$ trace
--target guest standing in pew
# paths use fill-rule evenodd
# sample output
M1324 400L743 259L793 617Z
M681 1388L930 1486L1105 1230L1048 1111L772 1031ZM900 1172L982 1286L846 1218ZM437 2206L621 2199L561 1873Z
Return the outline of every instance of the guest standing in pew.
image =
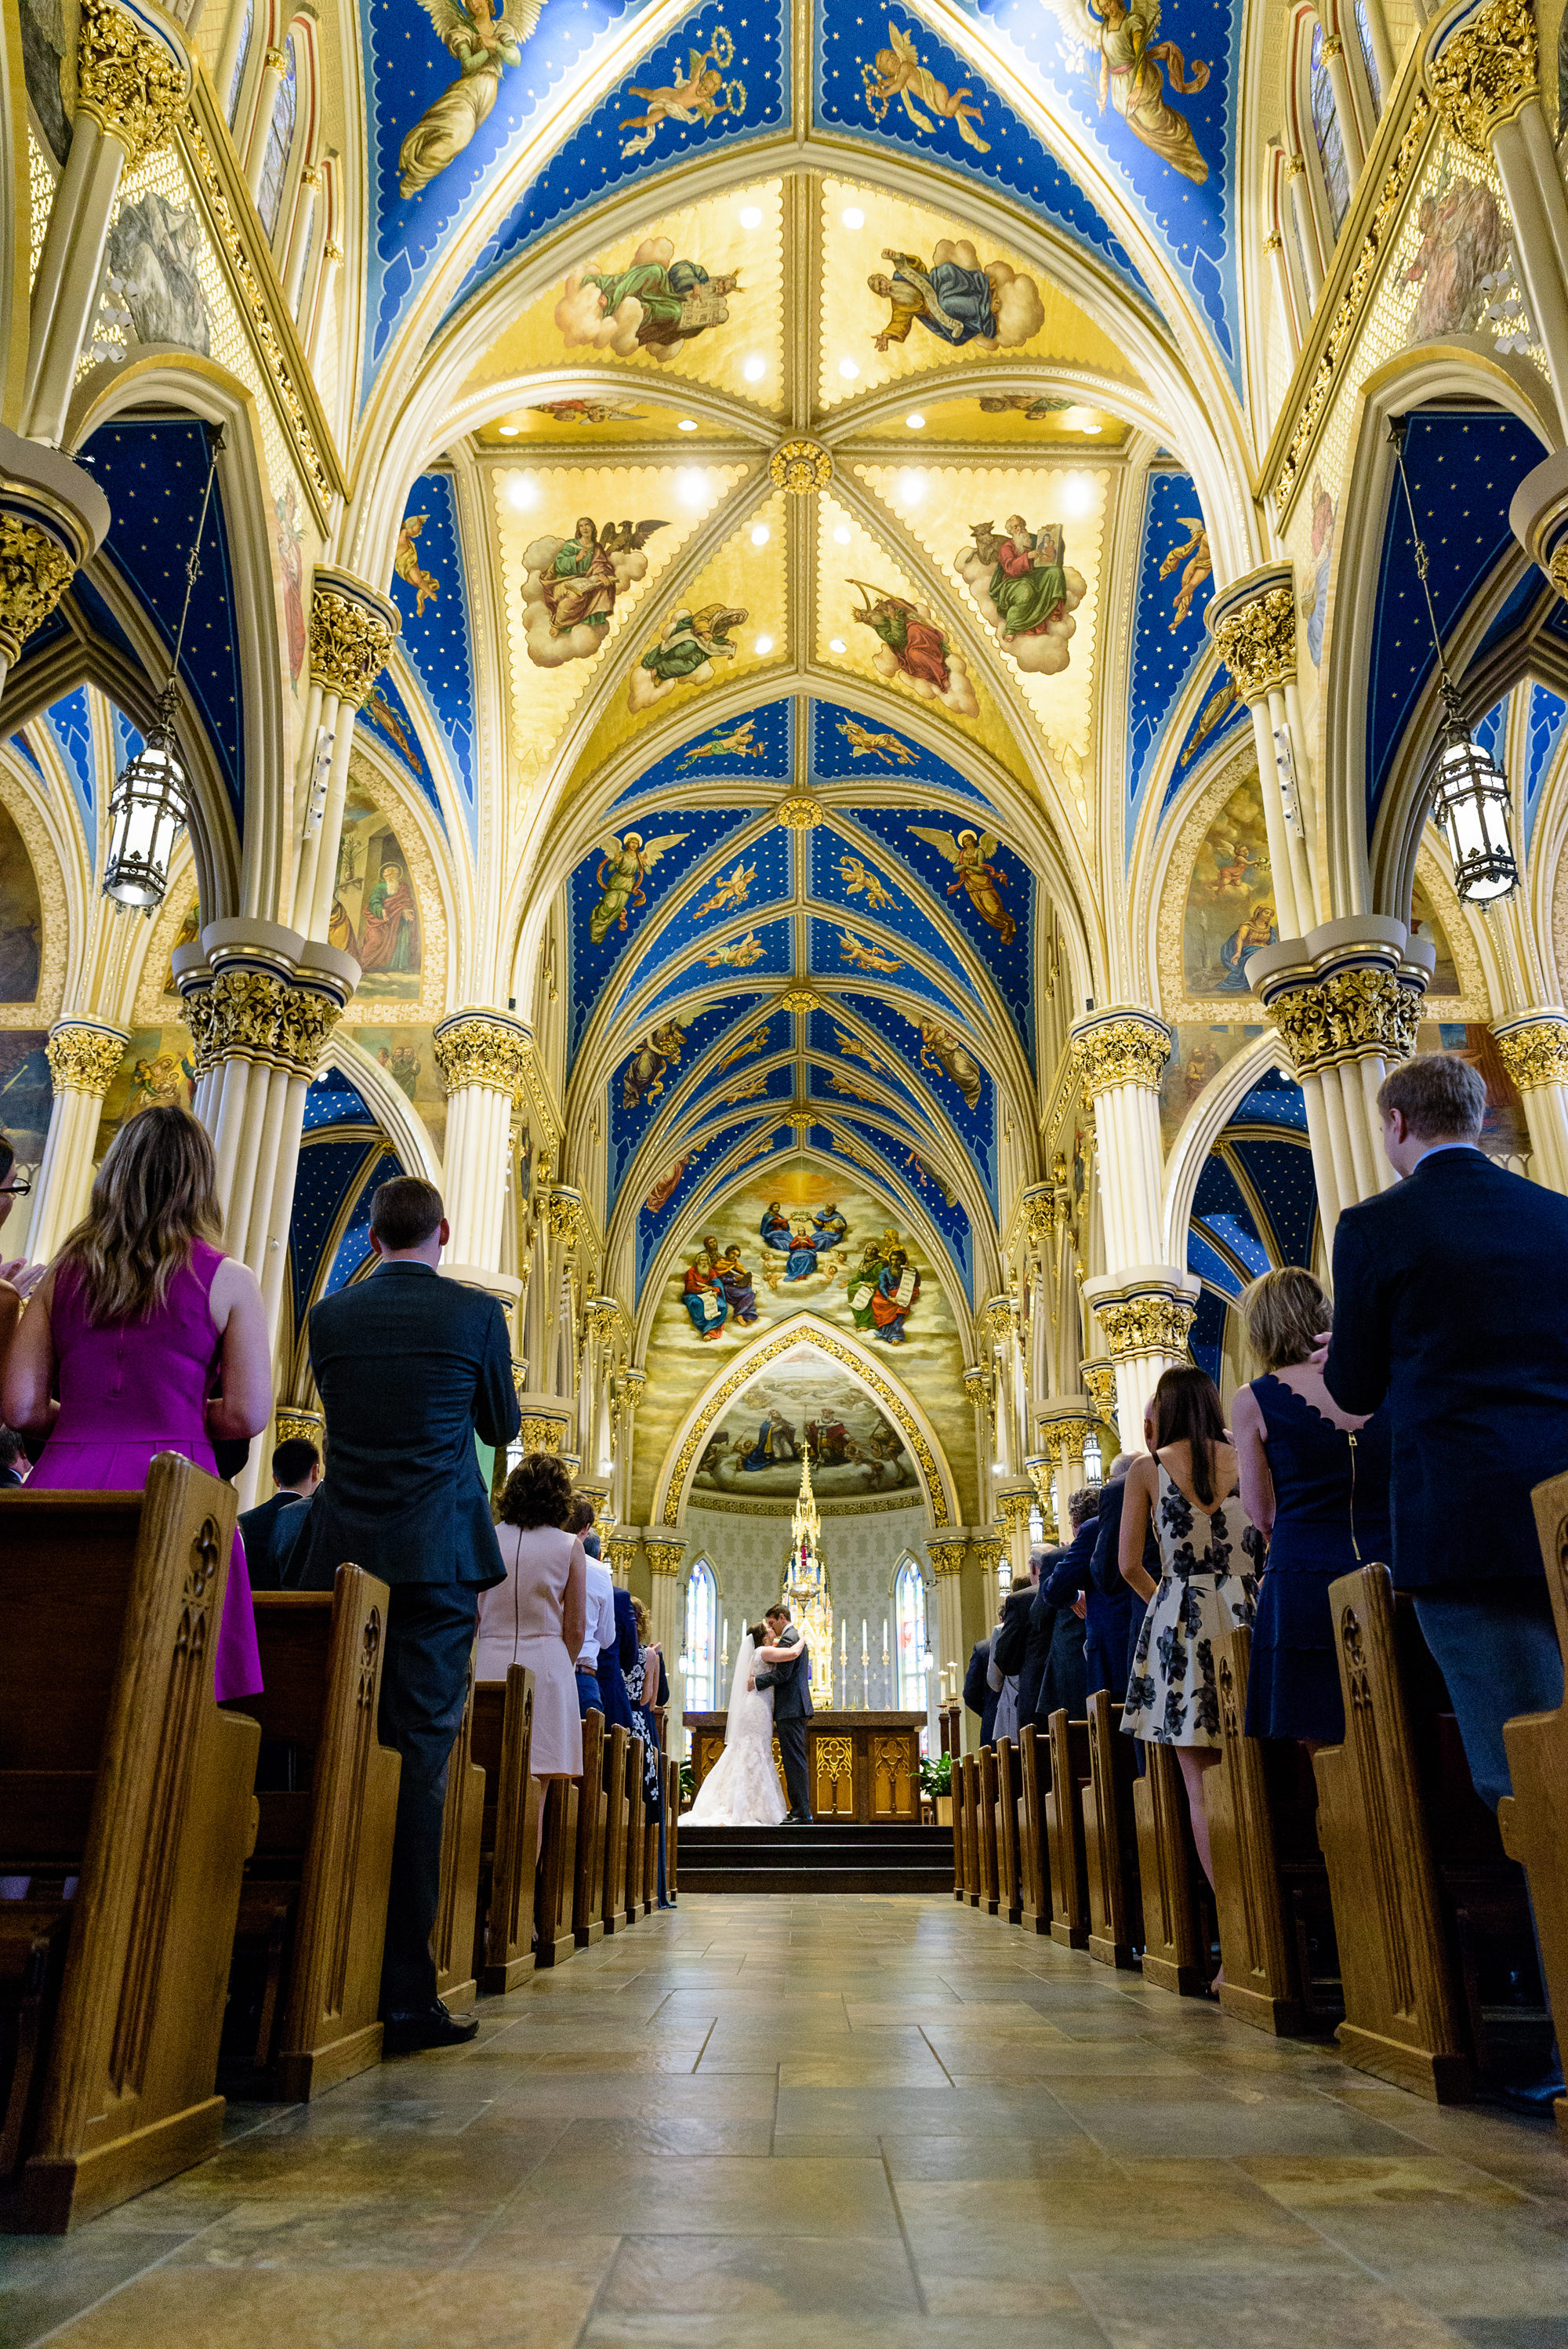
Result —
M379 1713L379 1737L402 1755L381 1987L386 2053L461 2044L475 2035L477 2022L451 2017L438 1998L430 1938L438 1896L442 1823L449 1760L466 1707L480 1594L503 1579L504 1570L474 1440L497 1448L511 1443L521 1424L506 1322L496 1299L438 1277L437 1267L449 1234L438 1191L419 1177L397 1176L374 1193L369 1236L378 1261L371 1277L316 1303L309 1317L310 1361L326 1414L328 1470L294 1549L292 1580L300 1588L331 1589L338 1564L351 1560L390 1585Z
M1152 1455L1137 1460L1126 1477L1120 1531L1120 1572L1146 1607L1126 1696L1122 1728L1140 1740L1174 1746L1181 1770L1196 1849L1211 1887L1213 1879L1203 1787L1204 1773L1221 1757L1215 1646L1222 1634L1237 1624L1252 1624L1264 1545L1238 1495L1238 1465L1214 1382L1194 1364L1167 1369L1154 1390ZM1158 1584L1143 1566L1144 1540L1151 1520L1162 1563Z
M600 1643L596 1667L600 1707L609 1726L618 1723L634 1734L637 1729L626 1676L636 1661L638 1640L632 1598L629 1592L612 1582L612 1601L614 1638Z
M178 1105L154 1105L128 1119L112 1141L92 1186L88 1208L35 1290L8 1353L0 1416L18 1432L47 1436L29 1482L29 1490L143 1490L150 1463L160 1452L178 1452L211 1475L216 1473L213 1441L246 1442L265 1426L272 1411L272 1376L264 1307L254 1274L214 1245L221 1227L213 1154L205 1128ZM243 1546L236 1529L215 1656L214 1692L220 1702L256 1694L263 1687Z
M602 1560L603 1554L601 1538L595 1528L595 1511L592 1501L585 1494L574 1492L565 1527L582 1540L586 1556L593 1560Z
M652 1621L641 1599L632 1599L638 1646L637 1658L627 1676L628 1691L645 1745L645 1816L656 1822L658 1830L657 1902L660 1909L675 1906L666 1895L664 1771L655 1707L669 1702L669 1685L659 1644L652 1642Z
M280 1533L279 1517L312 1498L322 1477L321 1456L315 1445L304 1437L292 1437L275 1446L270 1462L274 1492L267 1501L241 1515L237 1523L244 1544L252 1588L282 1589L276 1545ZM290 1525L290 1547L303 1528Z
M1384 1151L1400 1181L1340 1215L1334 1248L1335 1317L1331 1340L1316 1356L1332 1398L1346 1413L1373 1413L1387 1399L1392 1435L1392 1580L1411 1595L1419 1629L1444 1677L1476 1791L1493 1808L1511 1787L1502 1725L1514 1715L1555 1711L1563 1698L1563 1671L1531 1498L1534 1486L1568 1468L1568 1198L1496 1165L1479 1147L1487 1094L1480 1073L1453 1054L1418 1055L1388 1072L1377 1092ZM1557 2061L1542 2080L1505 2091L1511 2102L1546 2110L1564 2088Z
M499 1504L497 1541L506 1577L481 1599L475 1679L502 1682L513 1662L523 1665L535 1674L530 1774L544 1786L550 1779L580 1777L583 1768L582 1717L575 1682L574 1659L581 1651L587 1625L589 1562L581 1538L563 1525L572 1501L569 1471L558 1455L536 1452L526 1454L509 1475ZM543 1802L538 1814L542 1836Z
M992 1637L977 1642L972 1653L963 1692L965 1707L979 1716L981 1726L980 1743L982 1746L991 1744L1000 1682L993 1686L988 1676L995 1633Z
M1086 1688L1090 1695L1101 1687L1124 1692L1143 1615L1119 1570L1119 1537L1126 1478L1136 1456L1123 1452L1113 1458L1100 1495L1085 1616ZM1150 1531L1146 1534L1142 1562L1152 1581L1158 1581L1161 1571L1160 1552ZM1153 1425L1146 1408L1145 1431L1147 1442Z
M1037 1719L1039 1693L1049 1661L1055 1621L1055 1609L1044 1601L1040 1594L1051 1570L1066 1553L1060 1547L1032 1548L1029 1555L1029 1578L1034 1590L1026 1620L1024 1655L1018 1676L1018 1720L1020 1727Z
M1336 1403L1311 1359L1332 1317L1328 1300L1314 1275L1298 1266L1270 1270L1251 1285L1242 1299L1251 1346L1264 1373L1233 1398L1232 1419L1243 1505L1269 1544L1253 1632L1245 1730L1249 1736L1298 1739L1309 1748L1344 1742L1345 1719L1328 1587L1335 1578L1391 1555L1388 1501L1391 1447L1387 1405L1370 1416L1348 1413Z
M1020 1672L1026 1657L1028 1625L1037 1590L1037 1574L1032 1553L1026 1578L1014 1585L1004 1602L1000 1620L988 1664L987 1684L997 1695L992 1727L992 1741L1005 1737L1016 1743L1020 1721Z
M1086 1486L1069 1495L1069 1516L1074 1530L1074 1539L1057 1557L1043 1585L1040 1603L1053 1613L1051 1642L1031 1718L1037 1731L1043 1731L1052 1712L1065 1709L1072 1718L1085 1718L1088 1694L1085 1647L1086 1591L1097 1532L1099 1489Z
M570 1506L565 1524L583 1543L586 1563L587 1617L585 1635L576 1661L576 1679L581 1719L592 1709L603 1711L605 1702L598 1678L598 1661L602 1648L614 1648L620 1637L616 1622L614 1577L598 1555L597 1537L590 1532L585 1535L573 1526L573 1513ZM591 1551L587 1546L590 1539L596 1545Z

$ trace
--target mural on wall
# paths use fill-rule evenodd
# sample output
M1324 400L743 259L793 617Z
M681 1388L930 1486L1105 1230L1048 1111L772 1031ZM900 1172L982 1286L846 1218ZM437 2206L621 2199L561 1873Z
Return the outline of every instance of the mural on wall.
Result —
M531 412L543 416L558 425L600 425L610 423L646 421L646 411L614 397L584 396L531 404Z
M367 1026L355 1025L349 1032L385 1076L408 1101L427 1128L438 1155L444 1149L447 1096L433 1048L433 1027L429 1025Z
M740 288L739 271L712 273L700 260L676 256L670 239L655 235L642 241L627 267L613 272L599 271L591 262L570 272L555 306L554 317L567 350L584 347L623 358L643 351L660 362L667 362L687 342L729 323L728 295Z
M599 524L586 515L577 518L568 537L544 535L529 544L522 556L526 581L523 617L529 659L540 667L554 667L571 660L594 659L605 641L619 595L647 574L646 543L666 523L655 519Z
M417 1002L421 993L423 937L419 911L407 861L390 821L373 806L351 799L345 810L335 894L329 919L328 942L354 957L362 968L356 999Z
M979 708L965 664L927 605L859 579L849 580L861 600L850 615L853 625L866 627L878 642L871 665L884 678L903 681L923 698L934 698L955 715L974 718ZM863 751L878 748L880 739L861 729Z
M813 1489L820 1502L910 1489L918 1485L918 1473L899 1433L871 1397L816 1348L802 1342L762 1372L726 1406L721 1423L710 1430L694 1477L693 1492L793 1500L799 1488L802 1459L810 1452Z
M1429 991L1432 995L1460 995L1463 989L1446 930L1436 913L1425 885L1418 876L1413 882L1410 923L1411 934L1433 944L1438 957Z
M725 77L736 59L733 37L721 23L710 31L707 48L688 50L686 64L668 84L652 87L632 84L631 95L643 102L643 111L623 118L618 128L634 133L620 147L623 159L634 158L654 146L660 129L669 121L686 125L697 121L711 125L721 114L743 115L748 98L744 83L737 78L726 83Z
M122 1124L144 1107L170 1104L191 1110L195 1095L194 1048L189 1030L180 1024L133 1030L106 1095L94 1148L94 1162L98 1164Z
M1044 311L1036 282L998 258L983 264L972 242L944 237L934 244L929 268L921 255L883 247L880 258L892 264L892 272L871 272L866 281L871 293L890 305L890 316L872 336L873 348L884 354L892 343L907 343L915 325L952 348L975 344L986 352L1027 343L1044 325Z
M647 1522L655 1475L676 1429L703 1391L738 1350L803 1309L895 1367L933 1420L962 1490L972 1491L975 1473L974 1416L963 1387L964 1350L947 1294L888 1197L867 1188L859 1175L794 1155L759 1168L684 1225L650 1330L645 1362L649 1378L637 1415L634 1513ZM759 1472L736 1469L715 1489L751 1491ZM723 1420L730 1442L743 1432L740 1413L732 1405ZM836 1413L869 1451L869 1434L847 1411ZM785 1411L799 1433L817 1413ZM682 1179L673 1165L661 1173L655 1189ZM751 1448L761 1420L746 1406Z
M1337 505L1326 489L1320 476L1315 475L1311 497L1310 543L1313 568L1311 586L1301 595L1300 609L1305 623L1306 642L1315 668L1321 666Z
M972 87L956 87L950 91L929 67L923 65L911 31L888 19L885 47L877 50L870 63L861 65L861 78L870 119L880 128L895 99L918 132L938 136L938 122L952 123L963 142L980 154L990 152L990 142L979 134L984 108L974 102Z
M42 905L36 875L20 833L9 812L0 805L0 1002L30 1004L37 995L42 960L43 931Z
M489 0L420 0L437 37L459 67L457 77L427 109L402 140L398 156L400 193L407 199L434 180L470 143L494 107L504 72L521 64L521 47L537 27L544 10L544 0L503 0L499 15Z
M972 544L956 551L954 566L974 595L982 616L1023 670L1049 677L1068 667L1076 622L1072 616L1088 590L1083 574L1067 564L1065 534L1060 522L1047 522L1032 531L1022 513L1012 513L999 533L989 522L971 524Z
M211 320L198 267L204 245L201 224L195 208L177 206L153 188L123 201L108 233L106 249L108 291L124 308L137 340L144 345L170 345L211 357Z
M1162 1146L1168 1151L1185 1118L1210 1081L1253 1040L1264 1031L1260 1024L1238 1022L1181 1022L1175 1028L1173 1047L1162 1074L1160 1100Z
M1098 104L1102 115L1108 103L1135 139L1169 167L1200 186L1208 180L1209 169L1186 115L1171 104L1168 92L1191 97L1207 88L1211 69L1209 61L1194 57L1190 66L1174 40L1155 38L1161 25L1161 0L1107 0L1098 12L1087 0L1049 0L1063 34L1085 74L1098 78Z
M53 1091L46 1053L46 1030L0 1029L0 1132L13 1146L19 1168L28 1174L41 1163L53 1102ZM20 1240L29 1203L20 1201L13 1208L0 1255L13 1256Z
M1261 790L1254 779L1240 784L1219 812L1197 853L1182 922L1182 966L1186 992L1195 999L1249 994L1244 967L1247 956L1278 936Z
M199 898L192 893L186 905L177 933L171 940L162 978L161 990L167 997L178 995L178 986L173 966L173 954L181 947L196 942L201 926Z
M428 513L407 513L400 526L394 556L395 574L415 590L416 618L423 618L428 604L439 599L440 577L425 567L418 544L419 537L429 519Z
M1532 1147L1522 1099L1505 1066L1491 1027L1482 1022L1423 1021L1417 1031L1417 1053L1441 1051L1465 1060L1480 1073L1486 1087L1487 1102L1480 1141L1486 1154L1501 1160L1529 1158Z
M1407 336L1411 348L1457 333L1474 331L1488 318L1512 282L1513 261L1510 230L1491 187L1456 170L1447 154L1436 187L1422 195L1416 213L1419 240L1415 254L1404 272L1404 282L1419 287ZM1521 334L1516 347L1527 350L1531 337ZM1499 341L1499 349L1513 347L1512 337Z
M733 632L746 623L749 614L745 607L709 604L696 611L681 606L668 616L657 639L649 647L630 676L627 707L634 715L652 707L680 682L708 683L716 678L715 661L733 660L737 651Z
M291 684L296 690L306 647L306 626L304 605L304 558L297 484L290 478L284 495L273 500L276 523L274 540L283 581Z

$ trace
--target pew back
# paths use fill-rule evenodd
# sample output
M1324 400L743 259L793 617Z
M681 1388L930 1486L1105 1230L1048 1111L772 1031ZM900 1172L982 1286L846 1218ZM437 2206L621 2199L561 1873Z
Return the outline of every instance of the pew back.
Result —
M1144 1743L1145 1770L1134 1787L1140 1893L1144 1924L1143 1978L1154 1986L1186 1996L1202 1995L1208 1983L1207 1942L1200 1908L1201 1868L1191 1833L1185 1790L1174 1748L1150 1740Z
M540 1835L540 1787L530 1773L534 1678L529 1669L513 1663L504 1682L477 1682L473 1701L472 1759L485 1773L485 1800L481 1837L481 1869L476 1906L476 1973L485 1992L499 1994L513 1989L533 1971L534 1892Z
M1064 1708L1049 1715L1050 1785L1044 1800L1051 1889L1050 1935L1062 1946L1083 1950L1088 1945L1089 1928L1087 1864L1084 1845L1083 1793L1091 1777L1087 1720L1071 1721Z
M1134 1741L1121 1732L1122 1705L1102 1688L1088 1698L1088 1739L1091 1782L1083 1797L1084 1840L1089 1909L1088 1951L1097 1961L1122 1968L1131 1967L1143 1937L1137 1862L1137 1826L1132 1793L1136 1780Z
M1021 1921L1026 1930L1039 1936L1048 1935L1052 1918L1046 1814L1046 1801L1049 1782L1049 1739L1038 1735L1033 1724L1024 1724L1019 1733L1019 1768L1022 1784L1022 1819L1020 1834Z
M1568 2030L1568 1691L1563 1702L1554 1713L1519 1716L1504 1724L1504 1735L1513 1792L1500 1806L1499 1822L1506 1849L1527 1871L1549 2003L1561 2033ZM1533 1505L1560 1648L1568 1658L1568 1474L1535 1487ZM1556 2099L1555 2111L1560 2127L1568 2133L1568 2097Z

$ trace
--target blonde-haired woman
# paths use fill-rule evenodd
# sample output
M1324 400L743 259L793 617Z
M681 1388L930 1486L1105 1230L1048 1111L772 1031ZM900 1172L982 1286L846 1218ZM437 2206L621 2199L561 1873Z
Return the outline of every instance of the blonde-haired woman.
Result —
M144 1109L119 1128L95 1178L87 1216L70 1234L24 1314L5 1365L3 1416L13 1428L48 1437L28 1490L141 1490L155 1454L174 1450L215 1474L214 1440L247 1440L265 1427L273 1402L264 1309L255 1276L214 1246L221 1227L213 1154L205 1130L181 1107L160 1105ZM257 1693L263 1685L243 1546L236 1532L215 1659L215 1691L220 1701Z
M1267 1567L1261 1582L1253 1630L1245 1729L1250 1735L1299 1739L1309 1747L1343 1741L1345 1725L1328 1585L1363 1562L1390 1559L1389 1491L1391 1441L1386 1406L1368 1418L1343 1412L1310 1360L1333 1312L1319 1281L1303 1267L1273 1269L1250 1285L1242 1300L1252 1348L1264 1373L1233 1397L1232 1419L1243 1502L1253 1522L1271 1537Z

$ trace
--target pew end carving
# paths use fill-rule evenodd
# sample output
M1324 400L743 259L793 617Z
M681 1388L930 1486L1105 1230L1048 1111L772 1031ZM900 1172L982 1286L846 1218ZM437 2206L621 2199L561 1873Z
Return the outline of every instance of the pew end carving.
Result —
M1091 1780L1082 1797L1084 1844L1089 1914L1088 1953L1099 1963L1124 1969L1133 1966L1143 1935L1137 1857L1137 1827L1133 1795L1136 1775L1134 1741L1121 1731L1122 1706L1103 1688L1088 1697L1088 1744Z
M1138 1859L1145 1941L1142 1967L1144 1980L1155 1987L1183 1996L1202 1995L1208 1983L1207 1944L1200 1900L1202 1870L1192 1837L1181 1767L1172 1746L1148 1740L1144 1744L1146 1766L1134 1789Z
M1050 1937L1062 1947L1087 1949L1090 1930L1087 1863L1084 1842L1083 1795L1091 1775L1088 1720L1071 1721L1064 1708L1049 1715L1050 1785L1044 1798L1051 1892Z
M502 1995L532 1973L536 1869L540 1841L540 1787L530 1773L534 1678L531 1670L513 1663L504 1682L479 1682L474 1690L472 1755L485 1772L485 1799L476 1909L475 1971L485 1992Z

